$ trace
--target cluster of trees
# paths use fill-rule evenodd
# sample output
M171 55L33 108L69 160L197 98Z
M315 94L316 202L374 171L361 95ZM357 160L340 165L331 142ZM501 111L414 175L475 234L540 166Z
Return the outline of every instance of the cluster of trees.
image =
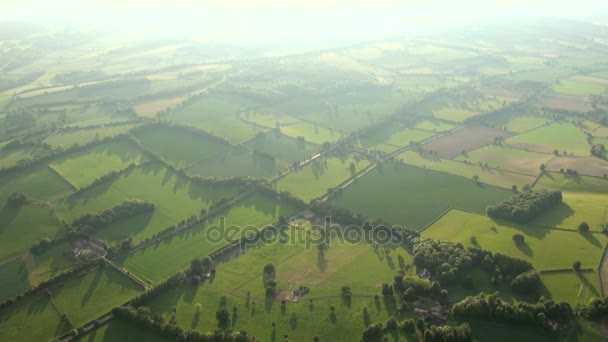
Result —
M47 238L37 241L30 247L30 251L35 255L39 255L43 253L51 247L67 240L67 237L63 236L64 237L58 237L51 239Z
M15 192L17 193L12 193L7 199L7 206L11 208L18 208L22 206L27 203L27 198L25 194L20 192Z
M177 341L192 342L214 342L218 341L227 342L247 342L254 341L254 338L249 336L246 331L231 333L218 330L210 333L201 333L195 330L186 332L176 325L172 323L165 323L163 316L156 314L152 315L147 307L143 307L135 308L131 306L117 307L112 310L112 313L116 319L121 319L138 325L144 328Z
M597 157L601 158L605 158L606 156L606 149L605 145L601 144L593 144L591 148L591 154Z
M504 302L497 294L487 295L482 293L476 296L468 297L452 306L452 314L458 318L470 318L504 322L542 327L549 330L555 329L557 324L567 324L575 317L575 313L572 308L568 303L560 302L546 301L542 300L535 304L523 302L512 303Z
M465 323L456 326L448 325L439 326L425 323L425 321L420 318L416 320L412 319L406 319L400 322L391 317L385 324L380 323L372 324L365 329L362 334L362 342L381 341L384 335L388 332L393 332L400 331L407 334L420 336L422 341L427 342L461 342L472 341L472 331L469 325Z
M478 259L477 254L481 253L478 250L465 248L462 244L448 241L440 241L425 237L420 236L413 239L413 252L414 256L413 260L415 265L418 269L426 268L444 285L455 283L457 280L461 280L464 276L474 266L474 261Z
M605 319L608 315L608 297L603 299L593 299L589 304L589 305L581 310L581 314L585 317L592 320L598 320Z
M139 200L127 200L111 208L96 213L86 214L78 218L71 223L67 229L71 232L76 232L88 234L92 234L95 230L104 228L113 223L120 220L144 213L155 211L155 204L151 202Z
M523 294L532 294L536 293L539 288L541 284L541 279L540 275L537 271L531 270L520 274L515 277L511 283L511 287L513 292Z
M562 195L561 191L551 191L543 190L538 192L529 191L516 194L494 206L488 206L486 210L487 215L492 218L509 220L514 222L523 223L527 222L535 218L543 212L562 203Z
M62 284L67 279L73 278L78 275L84 275L91 269L96 266L100 266L105 265L105 262L101 260L95 260L74 267L48 280L42 282L35 286L30 288L23 293L19 294L0 303L0 311L24 299L41 292L45 292L50 294L49 288Z
M351 211L347 209L335 207L325 202L317 201L311 202L310 210L318 216L321 217L331 217L332 221L340 223L346 225L354 225L361 224L367 220L365 216Z

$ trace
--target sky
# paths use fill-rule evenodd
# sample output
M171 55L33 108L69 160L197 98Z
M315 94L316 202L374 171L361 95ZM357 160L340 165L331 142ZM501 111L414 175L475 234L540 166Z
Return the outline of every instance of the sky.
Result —
M608 5L604 4L605 0L579 0L575 1L545 0L424 0L420 1L404 0L173 0L169 1L147 0L0 0L0 21L13 20L24 20L37 21L48 20L73 23L92 23L127 29L151 32L209 37L220 40L241 39L261 41L308 37L326 38L346 36L357 36L364 39L404 33L410 30L445 27L482 20L493 20L498 17L520 17L524 15L538 15L568 17L580 17L601 12L608 12Z

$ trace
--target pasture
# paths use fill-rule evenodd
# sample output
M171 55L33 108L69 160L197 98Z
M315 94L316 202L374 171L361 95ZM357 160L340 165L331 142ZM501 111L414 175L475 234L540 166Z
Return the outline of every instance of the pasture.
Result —
M531 184L536 180L534 176L511 172L510 171L496 168L497 165L480 166L478 163L468 164L458 160L446 159L426 154L421 154L411 150L403 152L396 157L404 163L432 170L449 173L471 179L475 176L479 176L479 182L504 188L511 189L512 185L516 185L520 187L526 184Z
M473 180L458 176L398 163L385 163L357 180L354 184L336 194L330 201L334 204L363 214L371 218L381 218L393 224L397 224L419 230L449 208L455 207L482 213L487 205L498 202L510 196L511 191L487 185L477 184Z
M559 81L553 86L553 90L559 93L563 93L580 96L598 95L604 92L608 84L607 80L600 79L586 76L578 76L568 79L564 79Z
M47 143L54 147L68 148L74 145L84 145L92 142L98 139L115 136L119 134L126 133L132 129L139 126L141 124L122 124L120 125L113 125L104 127L94 128L70 129L71 130L58 131L50 135L43 140L44 143Z
M522 150L499 145L489 145L466 153L466 155L461 155L455 158L457 161L468 161L474 164L488 164L489 167L508 171L523 173L528 175L535 176L540 174L540 164L546 164L555 157L552 155Z
M49 341L68 332L70 328L62 322L61 317L62 313L48 296L36 296L25 300L7 310L0 313L0 340L7 341Z
M544 172L535 184L535 188L548 189L557 189L572 192L582 192L604 194L608 193L608 180L602 178L576 175L569 175L565 173L551 172Z
M542 273L541 278L544 286L542 295L554 301L564 301L573 306L580 305L587 305L593 299L602 298L601 289L599 282L599 277L596 271L575 272L572 270L560 272Z
M349 156L345 157L341 156L330 156L316 159L305 166L285 176L278 180L276 186L279 191L287 191L307 202L308 202L327 193L329 188L333 188L346 181L359 171L369 165L369 161L365 160L357 160ZM355 166L354 170L349 169L352 162Z
M537 128L549 124L552 120L545 118L536 116L522 115L515 116L511 116L501 117L495 116L490 119L490 124L495 127L504 127L507 131L517 133L523 133Z
M593 110L591 103L587 97L580 96L561 93L556 93L552 94L548 94L542 98L542 105L549 108L560 110L565 110L582 113L588 112Z
M303 122L293 125L285 126L281 128L281 133L282 133L293 138L296 138L301 136L305 138L305 141L320 145L326 142L334 142L344 137L344 134L336 130L331 129L316 125L305 122Z
M216 155L220 154L229 150L230 146L204 134L177 127L148 126L134 130L133 134L143 147L150 150L172 164L177 168L181 168L188 167Z
M434 132L443 132L459 127L454 124L449 122L429 119L425 119L417 123L415 127L417 129L429 131Z
M114 141L101 144L66 155L50 163L49 166L69 182L76 188L81 188L90 184L96 179L113 171L119 171L126 168L131 164L140 164L147 160L134 145L127 141Z
M0 260L3 260L20 252L28 249L36 242L45 238L53 238L59 236L63 233L63 228L47 206L39 205L25 205L19 208L11 208L6 206L0 210L0 251Z
M34 167L15 173L0 176L0 205L3 205L11 194L17 192L23 192L29 198L33 200L51 200L59 198L68 194L75 189L64 179L46 165Z
M150 331L120 319L112 319L107 323L89 332L76 340L79 342L128 342L140 340L140 341L153 342L171 342L174 340Z
M440 156L446 158L452 158L459 155L464 151L471 151L494 142L494 138L505 138L510 136L511 134L502 130L479 126L468 126L466 127L439 137L438 138L424 144L423 147L426 150L436 152Z
M77 327L92 320L116 306L121 305L143 291L143 287L126 276L122 274L108 265L102 265L87 273L68 280L58 288L51 290L54 303L62 313L67 314Z
M288 167L288 164L282 162L267 155L253 152L241 146L237 146L223 153L202 161L185 170L190 174L198 176L209 177L243 177L266 178L271 178L277 175Z
M152 215L137 216L137 224L124 226L119 223L105 228L100 234L106 237L123 238L132 237L134 244L188 217L199 214L202 208L206 208L225 197L235 195L240 189L235 186L222 186L202 185L191 182L157 163L148 163L122 174L116 179L96 185L82 192L56 202L57 211L61 217L69 222L85 214L107 209L125 200L132 199L143 199L153 202L156 206Z
M537 270L570 269L575 260L581 261L583 268L596 268L604 251L608 238L604 235L595 233L581 234L577 231L566 231L530 226L522 226L504 222L495 221L484 215L457 210L451 210L423 231L423 235L436 239L447 240L460 243L469 247L476 247L496 253L500 253L531 262ZM525 243L517 246L512 240L513 234L522 234L525 238ZM472 241L474 236L476 242Z
M541 127L525 133L508 138L505 142L510 146L545 153L553 153L556 149L561 155L565 151L576 156L590 156L590 147L587 141L587 136L577 127L568 123L553 123L553 124Z
M608 174L608 161L603 160L594 156L588 157L568 157L561 156L551 159L546 165L546 170L554 172L558 172L561 170L576 170L579 175L587 175L597 177L604 177L604 175Z
M308 142L302 142L287 136L275 130L263 134L257 135L243 145L253 150L269 154L279 160L284 161L290 164L297 161L301 161L314 155L319 150L319 146Z
M4 168L8 168L16 165L20 161L26 159L36 159L40 156L45 154L44 150L34 147L27 146L25 147L14 148L4 149L0 149L0 169Z
M205 223L129 255L122 263L127 269L155 283L162 280L176 272L187 267L192 259L203 257L224 246L238 237L242 229L254 227L260 230L264 225L273 223L281 216L288 217L300 209L286 204L262 194L254 193L235 205L215 215ZM231 234L220 241L216 242L210 242L206 234L209 229L225 234ZM157 260L163 260L162 265Z
M413 142L418 142L427 139L435 134L427 131L426 131L404 127L399 124L392 123L359 138L359 142L364 148L382 150L382 146L389 147L393 150L397 150L398 148L408 146Z
M145 102L139 103L133 106L134 111L136 112L138 116L146 118L155 118L159 112L170 110L174 108L185 100L183 97L176 97L172 98L165 98L155 99Z

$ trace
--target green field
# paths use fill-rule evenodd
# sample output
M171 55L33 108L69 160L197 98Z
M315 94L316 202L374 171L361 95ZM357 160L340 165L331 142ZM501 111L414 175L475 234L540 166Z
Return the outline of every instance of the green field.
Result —
M500 169L495 169L496 165L488 165L488 168L479 166L479 164L466 164L460 161L446 159L426 154L420 154L412 150L401 153L397 158L401 161L408 164L433 170L461 176L471 179L475 175L479 176L479 182L504 188L511 188L514 184L520 187L526 184L531 184L536 180L534 176L515 173Z
M0 169L4 168L8 168L17 164L20 160L29 159L37 159L39 155L44 155L44 151L40 149L33 147L25 147L5 149L0 150Z
M177 122L191 125L211 132L216 135L224 137L234 143L238 143L246 140L254 136L257 132L266 130L264 128L247 123L238 117L238 111L244 109L247 104L231 98L212 95L206 95L196 98L186 103L186 104L171 112L169 118Z
M137 129L132 132L144 147L157 154L178 168L184 168L211 157L220 154L229 150L230 146L203 134L197 134L186 129L182 129L175 127L161 127L154 126Z
M464 108L460 108L449 106L439 109L434 111L433 113L436 118L456 122L461 122L468 118L481 114L474 110Z
M232 241L243 228L250 226L260 228L277 220L279 216L288 217L299 209L280 202L273 198L255 193L236 205L217 215L207 223L190 229L161 242L130 255L123 263L127 269L145 278L155 282L159 281L173 274L178 270L186 268L192 259L202 257L211 253ZM212 243L208 241L206 234L210 227L221 232L229 233L234 230L226 239ZM220 217L224 217L224 227L220 225ZM158 260L163 260L162 264L158 264ZM232 226L237 228L226 229Z
M538 180L534 188L549 189L556 189L575 192L584 192L604 194L608 193L608 180L596 177L569 175L564 173L552 172L545 172Z
M52 200L68 194L74 190L68 182L47 166L44 165L39 167L35 167L9 175L0 176L0 206L3 206L9 196L13 193L18 192L22 192L31 199L42 200Z
M414 127L418 129L435 132L444 132L455 128L459 126L444 121L434 120L427 119L420 122Z
M7 341L49 341L68 332L71 329L61 321L61 313L49 297L45 296L37 296L25 300L5 311L0 314L0 340Z
M374 131L368 135L360 138L360 143L364 148L382 150L382 146L391 146L393 151L401 147L409 146L412 142L419 142L433 136L434 133L426 131L404 127L394 124L392 124Z
M608 238L601 234L581 234L576 231L566 231L534 227L518 226L504 222L497 222L484 215L470 213L459 210L451 210L428 228L424 230L423 234L432 238L462 243L466 246L473 246L471 237L475 235L477 242L477 247L497 253L498 252L514 257L530 261L537 270L562 269L569 269L576 260L581 261L584 268L596 268L604 251ZM517 233L525 235L525 245L517 246L512 240L512 236Z
M48 207L40 205L25 205L19 208L13 208L5 207L0 210L0 260L13 256L20 252L28 249L32 246L34 242L47 238L52 238L61 235L63 229L57 220L50 211Z
M304 167L280 179L277 183L277 189L280 191L287 191L302 199L307 202L325 194L329 188L333 188L352 177L353 173L349 168L351 163L355 163L355 173L369 165L368 160L360 160L358 161L351 157L344 158L332 156L316 159Z
M602 298L598 275L596 271L582 272L566 271L555 273L543 273L541 276L544 287L543 295L555 301L563 301L567 302L573 306L579 305L587 305L593 299L598 298Z
M577 127L571 124L565 123L554 123L548 126L544 126L525 133L508 138L506 143L515 147L524 148L534 151L549 153L553 153L554 150L558 150L561 155L566 150L569 154L573 153L577 156L586 156L590 155L590 147L587 141L586 135Z
M461 161L466 160L478 165L487 163L489 167L495 168L503 170L524 173L528 175L535 176L540 173L540 165L545 164L554 157L553 155L517 149L496 145L489 145L466 153L466 155L460 155L454 159Z
M498 202L510 196L511 191L476 183L469 179L444 173L396 163L387 163L378 167L332 198L331 202L338 206L347 208L373 218L382 218L393 224L397 224L416 229L422 228L436 217L451 207L455 207L483 213L487 205Z
M56 204L57 210L61 217L69 222L85 214L107 209L125 200L132 199L143 199L153 202L156 206L153 214L136 217L136 224L124 226L119 222L100 231L98 235L115 241L128 237L132 237L134 244L192 215L198 215L202 208L207 208L212 204L225 197L235 195L239 189L233 186L203 186L189 181L157 163L150 163L131 170L112 181L99 184L76 195L63 199Z
M491 122L492 126L497 127L504 127L508 131L518 133L523 133L548 124L553 120L551 120L546 118L534 116L529 116L526 115L522 116L512 116L500 117L496 116L492 118Z
M112 141L114 142L105 143L67 155L49 164L49 166L59 173L69 182L77 188L81 188L90 184L96 179L113 171L119 171L126 168L131 164L140 164L147 159L134 145L126 141Z
M187 169L188 174L206 177L242 177L271 178L277 175L289 166L285 163L263 154L255 153L239 146L224 153L203 161Z
M158 342L170 342L174 340L140 327L134 323L124 321L120 319L112 319L107 323L77 339L78 342L131 342L135 341Z
M265 134L256 136L244 144L247 147L255 151L267 153L282 161L284 161L291 164L296 161L301 161L315 154L319 150L319 146L308 142L300 143L295 139L284 135L274 130Z
M126 124L122 125L114 125L97 128L86 128L74 130L60 131L45 138L43 142L49 144L54 147L58 147L67 148L77 144L78 145L84 145L92 142L98 139L102 139L108 137L112 137L119 134L125 133L138 126L141 124Z
M79 326L92 320L109 311L114 307L121 305L143 291L143 287L108 265L104 265L86 273L86 274L66 281L61 287L52 290L53 301L60 311L68 315L75 325Z
M570 79L560 80L553 88L556 92L569 94L574 95L582 96L595 95L599 95L605 91L605 87L600 84L596 83L588 82L583 79L575 79ZM608 82L604 81L604 84Z
M286 126L281 128L281 133L294 138L301 136L305 137L305 141L310 142L316 144L322 144L325 142L334 142L338 140L344 136L338 131L319 126L304 122L298 123L298 124Z

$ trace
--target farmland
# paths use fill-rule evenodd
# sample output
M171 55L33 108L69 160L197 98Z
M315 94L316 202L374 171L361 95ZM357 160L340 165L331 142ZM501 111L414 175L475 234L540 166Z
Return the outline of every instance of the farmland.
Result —
M590 147L587 141L586 135L576 127L570 124L560 123L555 123L548 126L541 127L536 129L507 139L506 142L508 145L529 150L547 153L553 153L556 149L560 155L565 152L579 156L589 156L589 151Z
M55 133L45 138L44 142L56 147L67 148L77 144L82 145L89 143L98 139L102 139L108 137L112 137L119 134L128 132L130 130L138 126L138 124L121 124L98 128L92 128L72 129Z
M353 210L374 218L382 218L392 223L416 229L422 228L443 212L452 207L456 207L483 213L488 203L493 203L510 196L510 191L494 187L477 184L472 180L458 176L397 163L390 163L377 168L358 180L350 187L340 192L331 200L335 205ZM467 196L466 200L454 194L466 192L473 195ZM382 201L368 195L369 193L382 194ZM424 197L426 201L419 201Z
M316 145L305 141L303 142L286 136L276 131L272 131L262 135L258 135L250 140L244 145L255 151L266 153L273 156L277 159L288 163L292 163L296 161L301 161L315 154L320 148Z
M271 178L279 173L289 165L268 155L250 151L240 146L227 150L229 151L200 162L187 169L188 174L207 177L242 177L249 176L259 178Z
M502 138L510 136L510 134L501 130L483 127L474 127L470 126L456 131L440 137L423 145L423 149L437 152L441 156L447 158L452 158L460 154L464 151L470 151L489 144L493 142L495 138Z
M381 145L385 146L393 150L410 145L413 142L419 142L433 136L433 133L416 129L409 128L398 125L390 125L361 138L359 143L364 147L372 149L383 149L377 147Z
M475 164L481 163L485 165L487 163L490 167L508 171L523 173L529 175L536 175L540 172L539 168L541 164L547 164L554 156L545 154L506 147L498 145L491 145L466 153L466 155L458 156L456 160L464 161L467 160Z

